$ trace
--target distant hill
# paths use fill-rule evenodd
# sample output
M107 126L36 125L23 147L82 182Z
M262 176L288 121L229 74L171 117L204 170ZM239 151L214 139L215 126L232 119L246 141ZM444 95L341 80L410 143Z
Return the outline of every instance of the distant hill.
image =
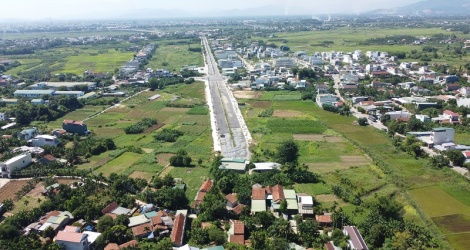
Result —
M367 14L386 14L409 15L466 15L470 14L470 0L425 0L416 3L405 6L392 9L382 9L369 12Z

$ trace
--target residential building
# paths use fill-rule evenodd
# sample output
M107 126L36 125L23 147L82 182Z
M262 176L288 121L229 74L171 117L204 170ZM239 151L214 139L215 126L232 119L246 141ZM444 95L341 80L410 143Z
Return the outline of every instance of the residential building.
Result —
M101 234L101 233L86 231L82 233L74 231L62 230L64 231L59 231L57 235L54 240L57 245L63 246L65 250L90 250L94 248L93 244L96 240Z
M295 66L295 62L293 58L279 58L275 60L274 61L274 67L278 67L293 68Z
M7 121L8 119L9 118L7 113L5 112L0 112L0 121Z
M96 88L96 83L92 82L39 82L41 83L34 84L29 86L30 89L34 90L53 89L62 88L64 87L69 90L73 90L76 87L84 85L88 86L88 89L91 90L95 88Z
M333 222L332 217L333 216L329 213L325 213L322 215L315 215L315 219L320 226L331 226Z
M71 97L76 97L78 98L83 96L86 94L82 91L56 91L52 94L55 96L66 95L64 96Z
M14 92L14 96L17 97L36 98L46 95L52 96L53 95L55 91L53 90L17 90Z
M236 196L236 194L231 194L233 193L226 195L225 198L227 201L227 205L226 203L227 208L228 208L232 209L238 205L238 200Z
M130 215L131 210L120 206L115 202L112 202L109 204L101 211L103 215L109 214L120 215Z
M11 178L11 175L14 171L23 169L27 166L32 163L32 158L30 153L24 153L26 154L21 154L14 157L2 163L0 163L0 167L2 172L2 177L5 178Z
M266 200L267 196L266 195L266 189L261 187L254 187L252 188L251 205L251 212L254 213L259 212L266 211Z
M220 170L232 170L238 172L245 172L249 163L250 162L244 159L230 158L222 158L221 160L221 164L219 167Z
M422 122L430 122L431 120L431 118L427 115L417 114L419 115L414 115L416 116L414 117Z
M20 140L30 140L37 136L38 132L37 128L33 127L23 130L17 134L17 138Z
M46 101L42 99L32 99L31 102L31 104L36 105L42 105L46 103Z
M177 214L174 222L174 226L170 236L171 242L177 247L181 247L183 244L184 236L184 232L186 221L186 216L184 213L180 212L181 213Z
M40 219L37 230L38 232L42 232L46 230L46 229L50 227L56 231L57 231L65 227L70 221L70 220L74 218L72 214L68 211L57 211L55 210L48 213L43 217ZM70 230L75 227L68 227L69 232L75 232L76 230L77 229Z
M205 196L211 189L213 185L213 181L212 180L208 178L201 186L201 187L198 191L194 201L191 206L191 208L195 211L193 212L198 212L198 205L202 204Z
M316 103L321 107L326 104L327 105L332 105L339 100L339 97L335 95L329 94L320 94L316 96Z
M228 242L238 244L244 245L245 243L245 230L244 223L240 221L236 220L230 220L230 228L228 231Z
M388 112L384 114L389 116L391 120L407 120L411 117L411 113L410 113L406 111L394 111L392 112Z
M281 164L273 162L264 162L262 163L254 163L255 168L251 169L251 171L259 172L274 171L279 171L281 168Z
M39 147L50 146L54 147L59 145L60 143L60 142L56 136L50 135L37 135L36 137L29 141L33 147Z
M69 133L71 133L81 135L85 135L89 133L89 131L86 124L82 122L71 120L64 120L62 126L63 129Z
M455 130L452 128L446 128L442 127L440 128L434 128L431 133L430 139L430 143L434 145L440 145L446 143L453 143L454 141Z
M349 249L354 250L368 250L368 248L361 234L358 229L354 226L344 226L343 231L344 234L349 237L348 243Z
M314 207L313 197L309 195L305 194L297 194L297 197L299 212L302 216L303 215L313 214L313 205Z

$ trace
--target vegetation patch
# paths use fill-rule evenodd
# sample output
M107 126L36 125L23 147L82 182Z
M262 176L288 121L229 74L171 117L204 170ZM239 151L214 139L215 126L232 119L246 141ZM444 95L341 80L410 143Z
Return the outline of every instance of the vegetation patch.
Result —
M278 95L275 95L272 99L272 100L277 101L296 101L301 100L301 94L282 94Z
M431 217L437 217L449 215L458 214L470 215L470 207L457 200L444 191L440 188L436 186L427 187L411 190L410 193L414 199L427 214ZM432 197L432 199L429 198Z
M456 233L469 232L470 234L470 217L462 214L455 214L451 215L438 217L433 217L432 219L441 230L444 234L452 234Z
M270 107L272 104L272 102L270 101L256 101L252 106L255 108L265 109Z
M267 127L274 133L281 133L304 134L322 134L327 129L324 125L319 122L310 120L298 120L276 119L270 119L267 124Z
M190 115L207 115L209 112L208 108L207 108L203 106L196 106L192 108L187 111L186 113Z
M288 118L299 117L303 115L303 113L298 111L284 110L275 110L273 116L275 117L284 118Z
M143 132L148 128L158 123L156 119L145 118L141 121L133 125L125 127L124 130L126 134L138 134Z
M172 142L176 142L177 138L183 135L183 132L180 131L175 129L164 128L163 130L157 133L154 137L157 141Z

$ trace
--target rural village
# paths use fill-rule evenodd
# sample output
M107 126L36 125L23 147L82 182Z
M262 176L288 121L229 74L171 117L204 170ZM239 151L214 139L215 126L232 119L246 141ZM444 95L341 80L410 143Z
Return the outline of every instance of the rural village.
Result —
M20 38L14 33L0 39L0 165L1 169L0 188L0 249L94 250L145 249L177 250L301 249L467 249L470 224L470 173L470 35L460 30L462 21L445 20L445 28L440 23L422 27L423 20L406 20L391 29L387 20L378 19L378 27L345 26L343 18L325 21L289 20L277 23L269 20L239 20L240 29L231 21L189 25L175 31L173 22L162 22L158 32L132 25L112 26L106 32L62 33L56 37Z

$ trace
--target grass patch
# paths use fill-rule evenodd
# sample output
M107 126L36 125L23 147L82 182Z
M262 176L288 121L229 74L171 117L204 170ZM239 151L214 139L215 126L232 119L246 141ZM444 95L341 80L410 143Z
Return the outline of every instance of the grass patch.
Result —
M324 183L304 184L297 183L296 185L295 183L295 189L297 193L305 193L313 196L317 195L328 194L332 194L332 192L331 187Z
M109 176L111 173L115 173L119 174L123 173L131 166L143 156L140 154L129 152L127 152L105 164L97 169L95 170L98 172L102 172L105 176Z
M319 122L310 120L276 119L269 119L267 124L267 128L271 130L274 133L281 133L302 134L321 134L326 131L326 127Z
M301 95L299 94L283 94L281 95L275 95L272 99L272 100L277 101L294 101L301 100Z
M196 106L192 108L186 112L187 114L192 115L207 115L209 112L208 108L207 108L203 106Z
M204 62L203 60L202 53L188 51L189 46L194 47L199 47L202 45L198 43L179 45L168 45L160 44L160 45L155 52L151 60L148 62L147 67L156 68L164 68L169 70L175 72L179 71L182 67L192 65L199 66L203 66Z
M449 215L458 214L470 215L470 207L466 205L454 198L437 186L428 187L411 190L410 193L414 199L427 214L431 217L437 217ZM429 198L432 197L432 199Z

